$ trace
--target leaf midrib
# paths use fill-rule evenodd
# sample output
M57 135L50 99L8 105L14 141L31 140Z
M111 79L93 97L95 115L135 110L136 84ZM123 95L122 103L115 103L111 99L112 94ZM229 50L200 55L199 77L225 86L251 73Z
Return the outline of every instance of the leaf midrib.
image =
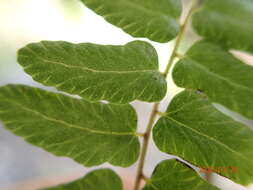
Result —
M164 116L166 118L169 120L170 120L185 128L194 132L195 133L208 139L216 144L217 144L223 147L233 153L237 155L248 162L252 164L253 164L253 161L251 160L250 160L242 154L238 152L237 152L222 142L221 142L214 138L198 131L177 120L173 118L168 115Z
M125 71L119 71L107 70L109 71L101 70L97 70L89 68L84 66L68 65L64 63L55 61L48 60L44 58L43 58L40 56L30 48L28 46L24 47L26 48L34 54L35 54L37 58L44 62L49 63L60 65L65 67L68 68L80 69L93 72L100 73L109 73L124 74L131 73L148 72L155 72L157 71L153 69L151 70L148 69L144 70L145 69L141 70L135 70L129 71L131 70ZM19 54L19 56L22 56L30 58L31 57L24 54Z
M83 126L74 125L64 121L49 117L45 115L40 112L38 112L29 108L25 107L21 104L17 103L19 102L12 101L8 99L5 99L11 103L13 103L20 107L24 110L30 112L31 112L49 121L59 123L66 126L70 128L72 128L93 133L105 135L125 136L137 136L137 134L133 132L108 132L96 130L91 129L82 127Z

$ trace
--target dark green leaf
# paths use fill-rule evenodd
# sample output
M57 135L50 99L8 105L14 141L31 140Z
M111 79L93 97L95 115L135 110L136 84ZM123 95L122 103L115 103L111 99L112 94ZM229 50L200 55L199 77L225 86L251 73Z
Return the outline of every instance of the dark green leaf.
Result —
M127 103L136 99L151 102L160 100L165 96L167 87L165 79L158 70L158 57L154 48L148 43L140 41L136 41L129 43L124 46L98 45L86 43L78 44L74 44L60 41L56 42L44 41L39 43L30 44L20 50L18 54L18 62L24 67L25 71L33 77L33 79L48 86L53 86L60 90L73 94L79 95L86 99L94 101L105 100L116 103Z
M179 30L179 26L178 19L181 14L181 0L160 0L159 3L155 0L81 0L84 4L98 14L104 17L108 22L121 28L126 32L131 35L135 37L145 37L151 40L159 42L167 42L172 39L178 34Z
M122 184L121 180L117 174L111 170L109 169L99 169L101 170L96 170L89 173L83 178L75 181L68 184L62 185L55 187L44 189L47 190L122 190Z
M253 31L253 0L205 0L204 7L194 15L193 20L193 24L198 33L204 37L220 43L230 48L248 51L253 53L253 41L252 37Z
M145 186L143 190L217 190L219 189L215 187L205 181L198 175L196 171L177 160L173 159L169 160L166 160L160 163L156 168L153 173L152 178L147 181L147 185Z
M214 102L219 103L227 107L236 112L240 113L248 118L253 119L253 103L252 99L253 95L253 67L245 64L239 60L222 48L214 44L204 41L200 41L193 46L187 53L185 58L179 61L176 65L173 71L173 77L175 82L178 86L190 89L199 89L209 96L210 100Z
M90 103L83 100L73 98L60 94L49 92L36 88L19 85L0 87L0 118L8 129L17 135L22 137L27 141L59 156L66 156L71 158L85 166L90 166L99 165L105 162L108 162L114 165L126 167L131 165L137 160L139 153L139 142L136 133L137 117L133 108L129 105L115 105L99 103Z
M199 167L207 169L212 168L212 170L240 184L246 185L253 182L253 154L253 131L246 126L236 121L217 110L207 98L206 96L198 92L187 90L176 96L168 108L167 112L156 124L153 131L153 137L157 146L161 151L178 156Z

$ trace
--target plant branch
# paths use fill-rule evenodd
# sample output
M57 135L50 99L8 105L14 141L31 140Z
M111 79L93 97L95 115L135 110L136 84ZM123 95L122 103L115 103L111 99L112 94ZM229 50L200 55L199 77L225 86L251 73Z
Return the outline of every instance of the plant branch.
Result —
M178 54L179 56L178 50L180 46L180 44L183 38L188 24L195 9L196 8L197 0L192 0L192 5L187 15L185 20L181 26L180 29L178 36L176 40L175 45L170 58L165 70L164 75L166 78L168 74L174 62L174 61Z
M150 117L149 122L147 126L146 132L144 136L143 145L141 154L139 164L138 166L136 179L135 183L134 190L139 190L141 183L141 181L144 175L143 174L143 170L145 162L145 160L147 152L149 140L150 137L153 124L154 124L157 113L158 107L159 107L159 103L155 103L152 110Z
M159 115L159 111L158 110L160 103L159 101L159 103L155 103L153 107L146 130L143 141L142 151L140 157L139 165L138 166L136 179L134 187L134 190L139 190L141 183L142 179L146 179L143 173L143 169L145 164L145 160L148 148L148 145L153 126L157 115ZM187 26L192 14L193 13L197 3L197 0L192 0L192 5L187 15L185 20L181 26L180 29L178 36L176 40L175 45L168 63L165 70L164 74L165 78L167 77L176 57L177 57L178 53L177 53L181 42L184 36Z

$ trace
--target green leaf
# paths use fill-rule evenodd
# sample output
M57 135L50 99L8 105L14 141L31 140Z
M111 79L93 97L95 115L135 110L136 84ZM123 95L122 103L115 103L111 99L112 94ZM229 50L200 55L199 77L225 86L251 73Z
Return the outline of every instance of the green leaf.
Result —
M64 156L69 157L86 166L90 166L99 165L105 162L109 162L113 165L125 167L129 166L137 160L139 153L139 141L136 134L137 118L135 111L130 105L117 105L98 103L91 103L81 100L31 87L19 85L9 85L0 88L0 118L6 127L15 134L22 137L30 143L40 147L58 156Z
M83 178L75 181L68 184L62 185L55 187L44 189L47 190L102 190L121 190L123 189L121 180L117 174L113 171L109 169L98 169L100 170L96 170L89 173Z
M181 157L183 159L201 168L207 169L211 168L216 172L238 183L245 185L253 182L253 156L253 131L246 126L225 115L214 107L204 94L194 91L186 90L175 97L167 110L167 112L156 124L153 130L153 138L158 148L163 152Z
M184 59L180 60L175 66L173 73L173 77L176 84L180 87L191 89L198 89L204 92L212 101L223 105L236 112L240 113L248 118L253 119L253 103L252 99L253 95L253 67L242 62L224 49L216 45L206 41L200 41L195 44L187 53Z
M147 181L147 185L142 189L145 190L196 190L217 190L219 189L213 186L214 185L209 184L198 175L196 171L193 170L193 169L179 161L174 159L170 159L172 160L166 160L160 163L155 169L150 180Z
M160 100L165 96L167 88L165 77L158 71L158 57L154 48L148 43L141 41L136 41L129 43L124 46L98 45L87 43L76 44L60 41L56 42L42 41L43 42L30 44L20 50L18 54L18 62L24 67L25 71L33 77L33 79L47 86L53 86L60 90L73 94L77 94L84 98L92 101L105 100L115 103L127 103L136 99L151 102Z
M253 0L205 0L204 7L193 16L193 23L194 27L199 34L213 41L218 42L230 48L248 51L253 53L253 42L252 38L253 28Z
M181 0L160 0L158 4L156 0L81 0L84 4L98 14L104 17L105 20L114 25L123 29L127 33L135 37L144 37L154 41L163 43L175 38L179 31L179 25L178 18L180 17L182 9Z

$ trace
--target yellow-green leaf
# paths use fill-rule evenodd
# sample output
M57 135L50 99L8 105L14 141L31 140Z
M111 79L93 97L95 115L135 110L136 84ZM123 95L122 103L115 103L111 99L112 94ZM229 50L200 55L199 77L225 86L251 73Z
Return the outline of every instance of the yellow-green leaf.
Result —
M181 93L174 98L168 108L166 113L156 124L153 130L153 137L156 144L160 150L169 154L176 155L198 167L206 169L210 168L215 172L232 180L237 183L245 185L249 184L253 182L253 160L253 131L243 124L236 121L216 109L204 94L195 91L187 90Z
M253 31L253 0L205 0L203 6L193 17L193 23L194 27L198 33L206 38L219 43L233 49L237 49L252 52L253 54L253 41L252 37Z
M179 31L179 25L178 18L180 17L182 9L181 0L159 0L159 3L155 0L81 0L84 4L98 14L102 16L110 23L116 26L122 28L126 32L131 35L135 37L144 37L154 41L163 43L175 38Z
M30 143L40 147L58 156L70 157L84 166L93 166L102 164L108 162L114 165L125 167L129 166L137 160L139 153L139 141L136 134L137 118L135 111L130 105L117 105L98 103L90 103L80 99L73 98L60 94L50 92L36 88L20 85L9 85L0 88L0 118L3 122L5 127L17 135L22 137Z
M91 172L81 179L74 181L68 184L60 185L55 187L44 189L47 190L121 190L123 189L121 180L117 174L113 171L109 169L100 169Z
M173 79L178 86L189 89L197 89L207 94L211 101L221 104L232 110L241 114L253 120L253 103L252 99L253 95L253 67L246 64L233 56L233 55L223 48L215 44L205 41L198 42L186 53L185 58L181 59L175 66L173 72Z
M158 71L158 57L156 51L148 42L136 41L129 43L124 46L100 45L86 43L76 44L60 41L56 42L48 41L41 41L43 42L30 44L18 51L18 61L23 66L25 71L33 77L33 79L45 85L55 87L59 90L72 94L76 94L90 101L106 100L115 103L127 103L137 99L142 101L153 102L161 100L165 96L167 88L166 81L163 75Z
M147 183L143 190L218 190L218 189L201 178L193 169L179 161L174 159L170 159L172 160L166 160L158 164L153 173L151 178L147 180Z

